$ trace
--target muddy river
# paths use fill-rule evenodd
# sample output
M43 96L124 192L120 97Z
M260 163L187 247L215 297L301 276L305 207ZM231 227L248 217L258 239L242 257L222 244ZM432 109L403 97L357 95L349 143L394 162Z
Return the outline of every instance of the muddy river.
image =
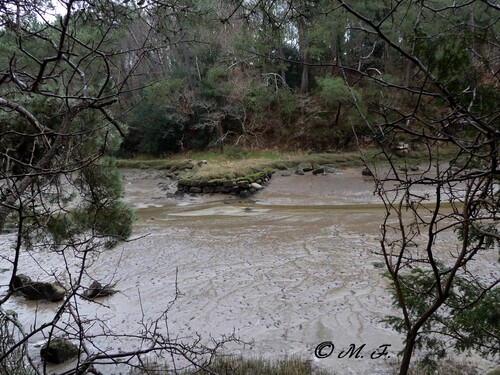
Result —
M105 321L107 329L128 333L141 332L141 321L158 318L169 305L168 324L171 335L188 339L199 334L204 342L232 334L251 344L229 343L224 352L272 359L294 357L309 359L320 367L339 374L391 374L390 366L402 344L402 338L380 320L392 310L379 267L380 257L373 253L379 249L378 237L382 208L373 192L373 182L361 176L360 170L348 170L324 176L282 176L277 173L266 188L248 200L218 195L179 198L173 195L174 185L161 171L124 171L126 198L137 210L139 219L135 225L134 240L102 253L90 266L88 275L104 283L115 283L119 293L103 299L101 304L81 302L80 313L90 319L95 316ZM23 256L24 273L43 278L46 273L61 275L67 271L58 258L51 259L35 253ZM28 302L16 296L6 307L16 309L24 324L32 324L35 314L39 321L55 309L54 304ZM314 354L315 348L325 340L335 343L334 354L319 360ZM338 358L338 353L351 345L364 346L362 358ZM463 356L462 361L472 363L480 374L494 364ZM100 338L102 347L115 349L126 343ZM388 354L372 360L369 354L386 344ZM1 236L0 244L3 254L9 250L9 236ZM177 285L180 296L170 307ZM7 272L2 272L0 282L5 287ZM436 245L451 246L449 242ZM39 344L35 339L31 346Z

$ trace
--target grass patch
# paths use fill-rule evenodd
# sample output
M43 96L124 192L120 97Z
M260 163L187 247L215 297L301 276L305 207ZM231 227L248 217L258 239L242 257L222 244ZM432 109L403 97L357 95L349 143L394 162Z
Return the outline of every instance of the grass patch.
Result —
M175 171L181 169L188 164L193 164L194 168L187 169L178 176L182 179L194 179L204 181L220 179L229 180L275 169L292 168L302 162L308 162L318 164L333 164L339 168L348 167L359 167L363 165L359 153L329 153L309 154L297 152L287 153L264 150L257 151L228 148L225 153L203 152L180 154L173 155L167 158L155 159L141 156L131 159L123 159L117 160L117 166L121 168L142 169L155 169ZM208 163L199 168L196 163L201 160L206 160Z
M245 160L235 161L221 160L216 163L210 162L197 170L191 171L187 171L183 178L193 178L198 180L207 181L220 179L224 179L228 180L251 175L258 172L274 169L274 164L268 160L264 159L243 159Z
M359 152L323 153L284 152L265 150L247 150L235 147L225 147L225 152L193 152L173 155L165 158L155 159L142 156L131 159L123 159L117 160L117 167L122 168L155 169L175 171L186 170L178 175L182 179L191 179L203 181L207 181L220 179L227 180L243 177L256 173L277 169L292 168L302 162L306 162L318 165L328 164L340 169L345 168L362 168L364 163ZM424 164L428 162L429 156L425 149L419 152L413 151L403 158L392 155L392 162L396 164L406 163L410 165ZM370 166L371 165L381 166L387 164L387 160L380 150L373 148L362 151ZM439 160L449 160L456 154L456 150L449 148L439 150ZM208 163L199 168L196 163L201 160L206 160ZM184 167L191 164L189 168Z
M132 159L118 159L116 163L118 168L131 169L152 169L167 170L177 168L185 164L187 162L182 159L147 159L136 158Z
M224 357L220 356L217 357L213 366L213 371L221 374L244 375L323 375L327 375L330 373L320 370L314 369L310 361L303 360L296 358L285 360L271 361L260 359L246 359L239 357ZM207 373L202 371L202 375Z
M332 375L332 373L317 369L313 367L310 361L295 358L284 360L279 360L273 361L261 359L246 359L241 357L225 356L216 356L213 363L206 366L212 373L238 375ZM168 374L172 373L166 365L152 364L147 364L148 369L141 370L135 369L129 375L143 375L151 373L161 373ZM209 372L198 369L185 370L175 373L181 375L209 374Z

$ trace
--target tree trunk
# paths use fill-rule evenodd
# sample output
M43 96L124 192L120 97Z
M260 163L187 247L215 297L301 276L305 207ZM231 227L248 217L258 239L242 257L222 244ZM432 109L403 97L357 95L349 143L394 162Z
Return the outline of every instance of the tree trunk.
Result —
M303 59L303 65L302 72L300 94L306 94L309 88L309 66L310 61L309 48L309 42L307 34L306 29L305 21L301 18L298 19L299 45Z
M184 67L186 75L186 80L190 91L194 93L194 84L192 76L192 69L190 56L190 52L188 47L187 42L183 41L182 43L181 41L181 49L184 63Z
M283 45L281 44L279 48L279 53L281 61L281 76L283 80L283 83L287 84L286 83L286 68L285 61L286 57L284 51Z
M408 372L415 344L417 336L417 331L415 327L409 331L407 335L405 348L403 353L403 357L400 366L399 375L406 375Z

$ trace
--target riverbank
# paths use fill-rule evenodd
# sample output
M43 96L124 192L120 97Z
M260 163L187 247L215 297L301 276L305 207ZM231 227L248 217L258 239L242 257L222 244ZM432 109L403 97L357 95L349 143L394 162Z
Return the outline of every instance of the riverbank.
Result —
M379 225L384 211L373 191L373 180L362 175L362 166L354 168L342 168L333 173L296 175L293 169L277 171L267 186L249 199L217 194L177 194L177 180L169 177L166 169L122 169L126 201L135 208L138 218L132 240L95 256L82 283L87 286L92 278L114 286L120 292L97 303L79 300L79 313L89 321L97 319L105 323L108 334L101 337L99 324L88 330L96 334L95 344L105 352L134 349L125 338L112 338L111 332L137 334L144 328L140 323L156 321L168 308L167 330L161 325L161 332L189 343L200 336L204 345L233 333L248 345L229 343L224 350L224 354L272 360L300 358L333 374L391 374L397 352L401 349L403 338L381 322L384 317L395 312L383 278L379 250ZM35 251L21 254L22 271L40 279L48 275L39 266L65 279L73 260L63 265L57 255ZM34 310L39 323L53 316L56 304L31 302L14 297L6 307L17 311L22 322L27 326L33 323ZM494 364L475 358L462 356L458 358L471 367L470 374L483 374ZM315 349L325 340L335 343L334 355L324 358L315 357ZM364 345L364 358L347 357L339 358L340 352L349 348L352 343L358 348ZM436 250L445 252L457 241L453 234L436 244ZM1 255L8 254L10 238L6 235L0 239ZM388 345L388 354L376 359L368 357L383 345ZM491 260L483 260L478 266L486 270L495 264L495 253ZM42 338L36 336L31 344L35 353ZM8 271L0 274L2 284L6 286ZM59 367L53 366L49 370L56 373Z

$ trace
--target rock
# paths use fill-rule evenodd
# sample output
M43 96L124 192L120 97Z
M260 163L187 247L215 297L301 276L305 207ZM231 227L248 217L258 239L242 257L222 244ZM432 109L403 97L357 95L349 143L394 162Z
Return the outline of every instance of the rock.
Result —
M265 170L267 171L256 172L249 175L227 180L224 177L212 179L193 179L183 178L178 180L177 185L177 190L185 193L198 194L203 193L207 194L216 193L224 193L239 194L240 191L245 190L249 190L253 192L262 189L264 184L269 181L274 171L270 170ZM250 186L253 182L257 185Z
M189 193L196 194L202 193L202 189L198 187L194 187L194 186L189 188Z
M89 288L82 293L82 297L92 300L98 297L102 297L112 295L116 293L117 291L113 289L109 285L103 286L99 282L95 281L93 281Z
M323 167L319 164L317 163L316 163L312 163L313 171L316 169Z
M326 164L324 165L325 171L325 173L330 173L332 174L337 173L337 169L336 169L335 165L331 164Z
M362 171L362 175L365 176L373 176L373 172L368 168L364 168Z
M205 186L202 191L204 194L208 194L216 192L215 191L215 187L213 186Z
M177 180L177 175L174 174L176 173L173 173L169 172L165 174L165 177L171 179L175 180L176 178Z
M311 163L307 162L301 162L303 163L299 163L298 167L297 165L297 170L299 170L299 169L305 172L312 171L314 169Z
M304 170L300 169L296 169L295 174L298 175L304 175Z
M237 186L243 189L247 189L248 188L250 184L249 181L244 179L245 180L241 180L237 181Z
M248 190L243 190L239 192L239 197L242 198L249 198L247 197L251 196L251 192Z
M186 187L190 187L192 182L191 180L187 179L182 179L178 180L178 184L177 182L179 189L181 186Z
M281 173L281 176L287 177L291 176L292 173L289 171L285 171Z
M52 338L51 340L43 345L40 351L40 354L43 360L50 363L59 364L63 363L74 357L78 356L79 352L78 347L74 344L68 340L60 338Z
M207 160L199 160L197 163L198 166L200 167L205 164L207 164Z
M184 171L189 169L190 170L194 168L194 164L190 163L192 162L187 162L187 163L183 165L178 168L179 171Z
M286 165L283 163L279 163L275 165L275 168L279 170L286 170L288 169Z
M325 173L325 168L322 166L319 167L313 170L313 172L312 172L314 175L323 174Z
M52 302L56 302L61 300L64 298L66 291L61 285L57 283L41 282L36 282L32 281L30 277L23 274L19 274L14 277L13 284L13 291L22 295L26 298L32 300L42 300L44 299Z
M257 191L263 189L263 186L255 182L254 182L250 184L250 188L257 190Z
M222 186L224 187L231 188L235 186L237 184L234 181L230 180L225 180L227 181L223 181Z
M394 146L392 151L396 156L403 157L409 154L410 148L409 144L407 144L403 142L399 142L398 144Z

